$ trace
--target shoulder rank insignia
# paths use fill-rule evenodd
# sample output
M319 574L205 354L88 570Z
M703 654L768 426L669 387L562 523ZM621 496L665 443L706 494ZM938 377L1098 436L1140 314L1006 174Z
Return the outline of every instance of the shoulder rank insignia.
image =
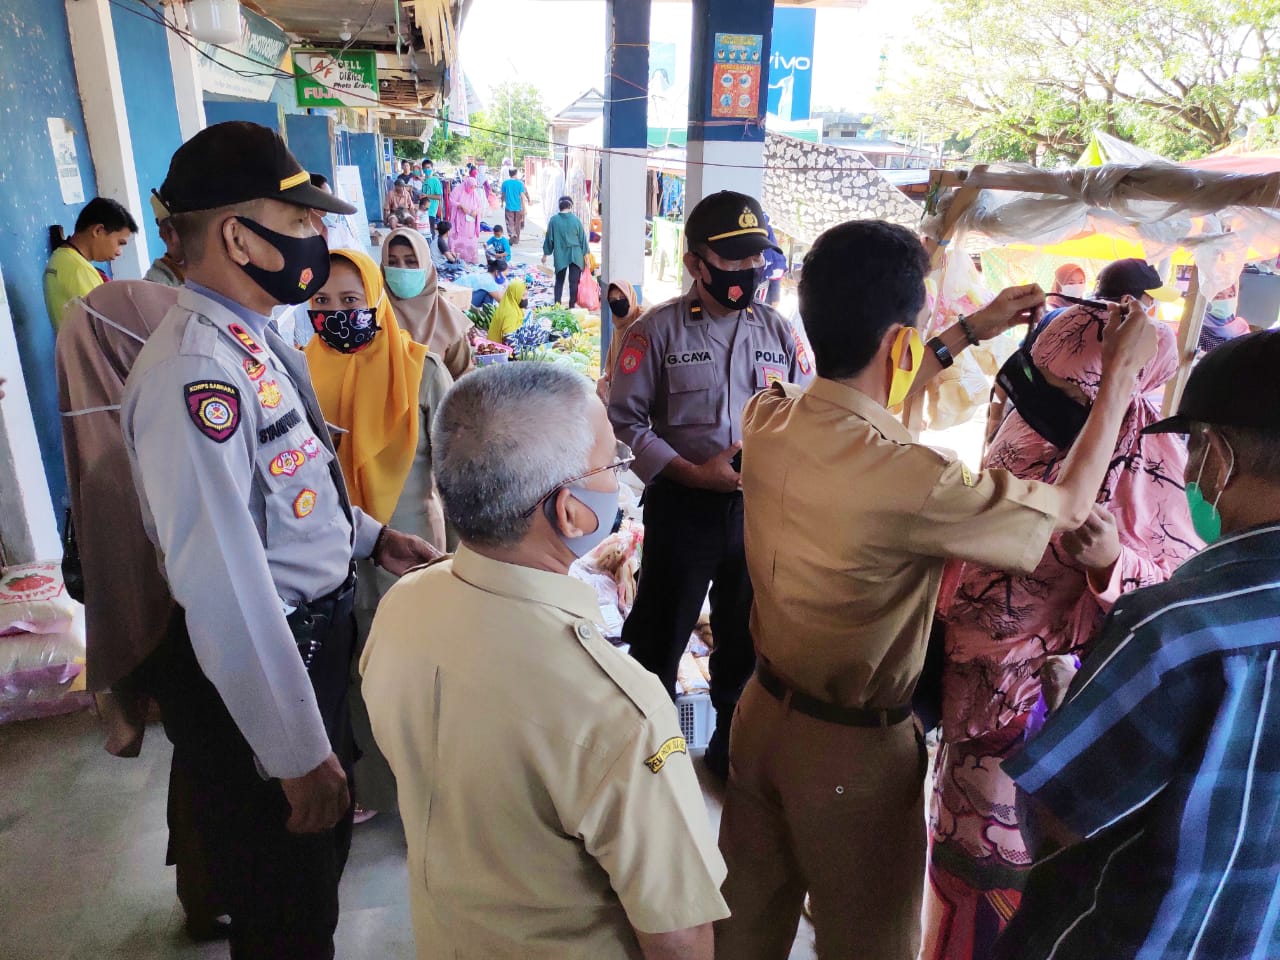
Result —
M967 487L971 487L975 486L975 479L973 474L968 466L962 463L961 466L961 477L963 484Z
M228 325L228 329L244 347L248 351L253 354L261 354L264 350L254 339L242 325L238 323L232 323Z
M216 442L221 443L233 436L240 422L240 392L235 386L221 381L209 380L184 384L184 397L191 420L200 432Z
M644 761L644 763L652 773L656 774L661 771L669 757L676 753L687 754L687 746L685 738L680 735L669 739L661 745L658 751Z
M632 374L638 369L649 346L649 342L646 337L638 333L633 333L627 339L626 346L619 359L619 370L625 374Z

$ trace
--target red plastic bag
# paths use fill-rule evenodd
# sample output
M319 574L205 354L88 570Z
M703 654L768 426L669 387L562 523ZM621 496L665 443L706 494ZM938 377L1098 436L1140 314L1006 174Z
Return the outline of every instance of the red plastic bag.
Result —
M576 302L577 306L585 308L590 311L600 310L601 302L599 284L590 273L584 271L581 275L577 291Z

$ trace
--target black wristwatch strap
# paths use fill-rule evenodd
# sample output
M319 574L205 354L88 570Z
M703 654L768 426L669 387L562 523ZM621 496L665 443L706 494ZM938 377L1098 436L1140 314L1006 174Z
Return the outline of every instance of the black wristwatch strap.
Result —
M950 367L954 364L954 358L952 354L940 337L936 336L928 341L926 345L933 353L944 370Z

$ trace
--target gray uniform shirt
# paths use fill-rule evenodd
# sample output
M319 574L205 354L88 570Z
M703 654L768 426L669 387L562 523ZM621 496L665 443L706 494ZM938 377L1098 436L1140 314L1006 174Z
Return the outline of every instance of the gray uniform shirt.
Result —
M121 409L122 426L148 535L155 544L173 596L184 609L194 653L269 777L292 778L316 768L331 752L310 681L286 620L286 607L326 595L344 582L352 559L368 556L382 525L350 505L303 357L270 329L255 334L245 318L205 295L184 287L175 306L143 348L127 381Z
M760 304L715 320L703 311L696 297L690 294L653 307L628 330L611 384L609 413L617 438L631 447L636 457L633 469L648 484L677 456L699 465L741 439L741 415L747 400L776 381L805 384L813 377L810 361L791 324L773 309Z

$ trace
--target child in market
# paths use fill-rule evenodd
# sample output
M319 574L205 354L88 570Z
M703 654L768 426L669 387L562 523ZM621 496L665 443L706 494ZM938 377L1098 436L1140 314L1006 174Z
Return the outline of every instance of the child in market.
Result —
M484 244L489 260L501 260L510 262L512 250L510 243L504 235L504 227L500 225L495 225L492 230L492 237Z

